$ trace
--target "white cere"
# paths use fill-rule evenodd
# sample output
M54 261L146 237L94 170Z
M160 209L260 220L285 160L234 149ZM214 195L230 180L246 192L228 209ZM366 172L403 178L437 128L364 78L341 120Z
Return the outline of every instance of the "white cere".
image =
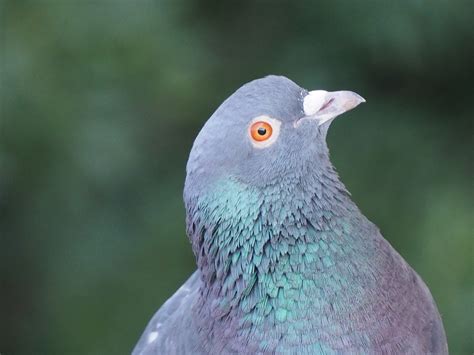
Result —
M303 104L304 111L307 116L311 116L317 113L320 109L326 102L326 97L328 92L324 90L313 90L315 91L310 91L307 96L304 97Z

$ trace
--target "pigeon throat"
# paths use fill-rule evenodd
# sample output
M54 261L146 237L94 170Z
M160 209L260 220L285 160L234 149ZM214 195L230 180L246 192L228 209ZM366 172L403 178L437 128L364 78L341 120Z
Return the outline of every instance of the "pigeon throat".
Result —
M256 191L234 180L220 181L209 195L187 203L188 215L188 232L203 280L202 299L200 309L202 319L211 318L218 321L225 319L239 319L245 324L255 325L268 322L279 323L307 317L307 312L323 315L326 310L343 304L356 306L361 304L350 299L355 297L362 300L370 283L374 281L373 274L378 263L376 255L353 227L366 222L353 215L362 217L335 175L327 174L319 185L315 180L308 184L285 182L286 189L280 185L269 186L263 191ZM357 262L364 259L372 262Z

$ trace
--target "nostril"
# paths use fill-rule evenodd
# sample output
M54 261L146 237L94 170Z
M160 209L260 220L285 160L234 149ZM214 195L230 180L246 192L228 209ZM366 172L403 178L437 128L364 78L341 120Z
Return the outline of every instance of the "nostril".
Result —
M324 104L318 111L319 112L325 109L331 105L331 104L334 100L334 98L332 98Z

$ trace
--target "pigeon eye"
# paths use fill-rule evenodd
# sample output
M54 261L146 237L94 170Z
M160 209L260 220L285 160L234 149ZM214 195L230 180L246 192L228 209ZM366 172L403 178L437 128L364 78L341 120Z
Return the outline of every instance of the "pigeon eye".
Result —
M277 139L279 135L281 123L279 120L263 115L254 118L250 123L248 132L250 140L252 144L255 148L264 148L268 147L274 143Z
M250 129L251 135L254 140L258 142L266 141L267 140L272 136L273 130L272 125L267 122L261 121L259 121L252 124Z

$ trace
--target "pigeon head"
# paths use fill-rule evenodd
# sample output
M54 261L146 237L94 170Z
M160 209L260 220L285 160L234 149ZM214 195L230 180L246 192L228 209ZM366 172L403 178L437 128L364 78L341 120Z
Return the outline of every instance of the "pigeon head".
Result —
M216 111L204 126L196 139L190 155L187 167L187 188L198 190L206 189L219 180L230 178L260 188L270 185L286 176L304 174L308 165L315 166L327 164L328 152L325 139L328 126L333 119L342 113L353 108L365 100L361 96L349 91L328 92L321 90L309 92L285 77L279 76L268 76L250 82L244 85L228 98Z
M203 127L195 141L189 157L184 193L187 217L187 233L192 243L197 262L204 276L213 281L216 274L225 274L222 267L236 250L249 247L259 241L274 241L286 234L288 239L294 239L292 226L306 223L306 217L302 213L302 205L307 210L327 210L329 206L323 208L320 203L331 203L328 199L313 203L309 202L324 190L326 195L331 192L338 194L345 191L329 161L329 155L325 139L328 126L333 118L365 101L358 95L348 91L327 92L322 90L307 91L285 77L269 76L246 84L225 100ZM267 231L265 238L261 238L261 232L252 228L261 228ZM261 253L263 244L254 249L255 253Z

